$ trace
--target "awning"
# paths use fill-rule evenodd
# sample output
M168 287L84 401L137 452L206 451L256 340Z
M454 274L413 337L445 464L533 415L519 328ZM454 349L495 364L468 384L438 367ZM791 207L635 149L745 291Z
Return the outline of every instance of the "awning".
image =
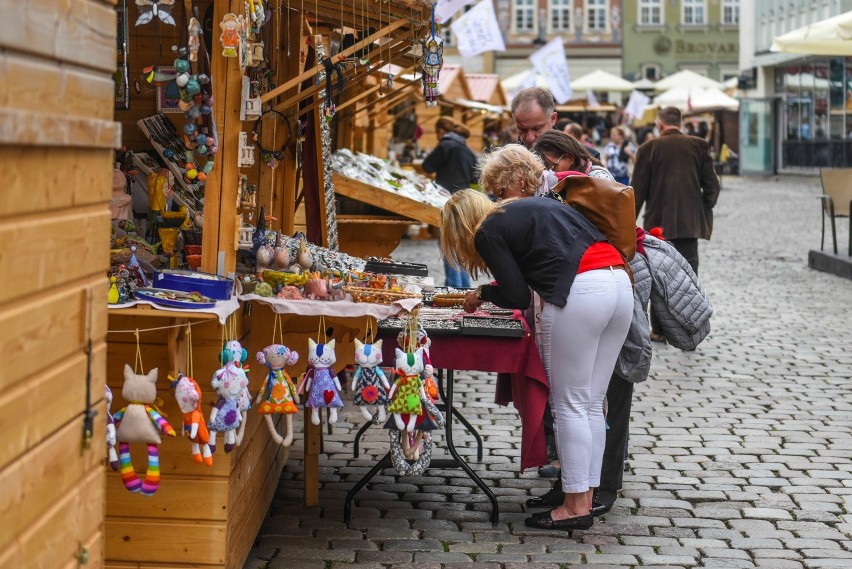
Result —
M739 102L718 89L697 87L682 86L673 88L656 96L654 100L654 105L660 108L668 106L679 107L683 112L695 113L719 110L730 110L734 111L739 109Z
M852 56L852 11L799 28L775 38L771 47L771 51L814 55L843 56Z
M718 90L725 89L722 84L714 80L689 70L682 70L655 83L654 87L656 91L661 92L677 87L701 87L714 88Z
M448 102L466 108L500 114L509 111L507 107L499 105L493 105L465 99L455 98L457 99L449 99Z
M571 88L574 90L583 91L587 90L609 92L630 92L634 90L634 84L622 78L602 70L596 70L571 82Z

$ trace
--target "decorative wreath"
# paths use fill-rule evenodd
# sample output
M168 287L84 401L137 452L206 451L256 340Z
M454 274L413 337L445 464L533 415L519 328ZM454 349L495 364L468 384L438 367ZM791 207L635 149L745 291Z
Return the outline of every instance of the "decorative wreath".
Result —
M268 161L273 158L279 160L283 155L285 150L289 145L292 139L292 127L286 117L281 112L271 109L266 111L255 121L253 129L253 137L264 158L264 161ZM286 126L287 134L285 141L278 149L268 149L263 147L261 143L262 135L262 129L260 126L263 121L264 117L271 114L277 115Z
M409 436L408 432L402 432L394 428L390 430L390 451L392 464L400 476L419 476L423 474L431 462L432 450L432 437L430 431L424 431L420 443L423 447L418 457L412 461L405 457L402 446L402 436ZM445 424L445 419L432 401L427 399L423 401L424 412L432 416L436 425L442 428Z

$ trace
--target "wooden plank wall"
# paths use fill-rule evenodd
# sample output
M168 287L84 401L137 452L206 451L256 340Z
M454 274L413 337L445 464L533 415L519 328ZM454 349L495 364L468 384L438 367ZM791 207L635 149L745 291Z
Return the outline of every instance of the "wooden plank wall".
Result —
M81 552L87 553L89 566L97 567L103 564L105 410L103 401L106 355L106 301L110 216L106 204L111 195L113 149L120 140L120 126L113 122L113 72L115 64L115 13L111 4L95 0L44 0L37 5L0 0L0 159L6 177L0 197L0 341L11 350L0 379L0 421L5 433L0 459L0 567L76 568ZM83 415L86 408L87 374L96 416L91 446L83 448ZM87 356L87 341L92 340L91 362Z

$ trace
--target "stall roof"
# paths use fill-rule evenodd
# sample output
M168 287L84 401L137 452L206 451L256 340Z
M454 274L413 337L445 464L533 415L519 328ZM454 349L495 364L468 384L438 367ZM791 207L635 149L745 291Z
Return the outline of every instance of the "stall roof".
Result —
M451 99L446 101L448 102L463 107L471 109L485 111L498 114L509 111L508 107L504 105L493 105L477 101L473 101L465 99Z
M461 65L453 64L445 64L440 71L439 80L439 89L442 97L447 99L460 98L474 100L470 87L467 82L466 76Z
M473 100L494 105L507 105L508 101L505 93L500 83L500 78L498 74L475 73L466 73L466 79L471 91Z

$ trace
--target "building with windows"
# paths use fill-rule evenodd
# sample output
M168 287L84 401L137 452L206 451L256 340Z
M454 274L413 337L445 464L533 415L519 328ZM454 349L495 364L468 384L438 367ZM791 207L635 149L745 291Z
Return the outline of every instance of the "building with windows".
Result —
M494 0L495 9L506 43L506 51L484 54L475 60L464 59L465 72L496 73L504 78L530 69L529 55L555 37L561 37L564 41L571 77L576 78L599 69L621 76L622 0ZM448 25L442 31L446 42L445 60L452 63L462 63L458 55L453 52L453 39Z
M644 78L654 81L671 74L686 69L720 81L737 76L739 71L739 44L740 0L623 0L623 55L624 77L633 80Z
M740 168L743 173L773 173L781 171L815 171L821 167L852 167L852 58L779 53L769 51L774 38L796 29L852 10L852 0L762 0L755 3L743 3L740 44Z

